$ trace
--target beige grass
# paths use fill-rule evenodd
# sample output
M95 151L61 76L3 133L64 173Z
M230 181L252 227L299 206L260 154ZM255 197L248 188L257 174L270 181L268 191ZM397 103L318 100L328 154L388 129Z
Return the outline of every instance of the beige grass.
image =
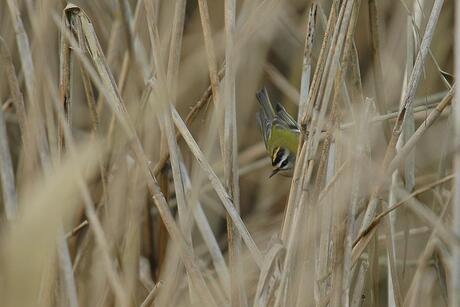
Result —
M0 291L2 306L430 306L460 306L460 202L455 189L458 170L458 123L454 63L459 48L454 48L455 1L431 0L382 1L370 0L266 0L242 1L140 0L55 2L0 0L0 118L0 178L1 182ZM266 85L273 100L282 102L298 120L301 130L296 167L292 178L277 176L268 180L270 165L254 116L258 108L254 93Z

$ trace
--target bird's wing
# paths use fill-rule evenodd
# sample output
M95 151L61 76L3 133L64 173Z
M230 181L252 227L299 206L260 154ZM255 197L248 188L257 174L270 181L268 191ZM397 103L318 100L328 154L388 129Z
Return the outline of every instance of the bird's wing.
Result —
M257 112L256 116L260 130L262 134L263 138L266 148L268 148L268 141L270 137L271 133L272 124L272 120L268 119L268 118L265 113L266 112L260 111L262 112Z
M287 128L295 130L300 130L298 125L296 121L294 119L285 109L280 103L277 103L275 108L276 114L276 118L278 118L280 122L286 126Z

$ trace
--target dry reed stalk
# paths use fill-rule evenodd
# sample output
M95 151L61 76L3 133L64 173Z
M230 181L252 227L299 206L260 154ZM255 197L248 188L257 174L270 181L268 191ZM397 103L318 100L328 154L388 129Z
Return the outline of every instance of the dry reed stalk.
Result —
M401 306L402 302L401 288L398 278L398 270L395 266L396 258L396 243L393 236L398 218L396 212L392 212L388 216L385 229L386 235L387 257L388 265L390 269L387 271L388 279L388 299L391 304L397 306ZM393 206L397 199L394 190L397 186L403 185L410 192L415 184L415 155L407 155L403 171L395 170L392 174L390 187L388 204L383 205L386 208ZM408 19L407 24L407 32L406 59L404 77L402 91L403 98L409 81L409 77L413 69L414 56L416 53L416 46L415 37L412 39L411 25ZM415 127L414 112L414 108L412 104L406 114L402 132L396 144L396 152L399 152L401 148L405 143L409 137L413 135ZM414 9L416 16L418 11L417 4L414 4ZM419 26L420 20L416 26ZM384 131L389 131L389 129ZM406 231L407 234L407 226Z
M433 188L439 185L449 181L455 178L454 175L449 175L428 185L424 187L419 188L409 195L409 197L402 200L388 208L378 215L374 219L370 225L362 232L359 235L355 240L353 245L359 244L358 243L364 237L379 224L383 217L389 214L390 212L395 210L403 205L407 202L408 198L412 198Z
M293 183L286 213L286 219L283 226L288 222L291 215L293 216L291 234L287 244L287 254L283 268L283 275L281 276L280 289L275 305L286 304L286 298L290 296L285 291L288 277L291 273L294 256L292 248L296 226L299 223L302 209L298 207L308 199L304 193L310 189L308 187L314 165L313 153L316 152L322 128L323 120L329 101L329 97L332 87L332 82L326 82L327 84L325 91L326 96L325 99L316 97L314 91L309 93L309 98L307 106L301 122L302 128L309 132L309 138L304 142L300 142L301 153L305 149L305 157L301 164L299 157L297 160ZM326 70L332 76L337 77L338 60L341 54L351 15L352 2L343 3L337 19L339 24L343 23L344 27L335 27L333 35L331 39L331 46L328 53L334 56L328 56L324 63ZM315 79L318 75L314 75L313 88L323 93L324 86L314 86L319 83ZM306 222L308 226L315 219L309 214L310 219ZM302 173L302 180L297 184L296 178ZM307 124L307 116L313 116L312 121ZM330 13L330 18L329 25L331 25L334 13ZM313 228L309 228L309 236L315 237L311 232ZM294 185L299 186L298 191L292 189ZM331 58L335 58L331 69ZM300 172L298 169L299 165L303 168ZM312 97L316 98L317 105L312 101L316 101ZM324 77L324 72L321 80L325 80ZM324 41L322 49L326 46ZM283 227L282 236L285 233ZM313 110L317 111L309 114ZM295 204L292 208L290 204ZM310 213L314 211L309 210Z
M263 1L250 11L249 15L242 17L241 25L236 30L235 36L239 39L235 43L235 50L239 50L240 47L246 43L253 34L253 27L258 26L263 26L258 23L258 17L263 16L263 14L268 12L273 13L277 11L272 8L274 0L269 1ZM216 87L212 82L203 93L199 100L191 107L191 109L187 115L185 121L188 126L192 124L198 115L200 111L207 108L212 98L214 101L214 91ZM215 56L213 46L209 41L212 39L207 36L211 36L211 29L206 17L207 4L203 1L203 16L201 21L204 26L202 32L206 31L205 38L205 44L207 39L208 40L207 44L211 45L205 48L209 48L209 57L207 54L208 66L212 64L212 60ZM169 153L164 153L155 166L155 177L159 174L160 170L165 166L169 158ZM218 84L222 79L225 72L225 65L223 65L217 73ZM178 132L176 136L179 141L180 135Z
M454 162L455 178L455 195L453 203L453 217L452 228L455 235L460 236L460 159L460 151L458 142L458 138L460 135L460 105L457 103L454 107L454 127L455 131L454 135L456 140L455 145ZM460 246L455 246L452 252L451 268L452 270L450 277L450 291L449 302L450 306L460 306ZM459 57L460 49L460 6L457 2L455 5L455 46L454 51L456 55L455 60L455 72L457 75L460 71L460 61ZM455 95L455 99L459 102L460 92L458 88ZM454 86L457 88L458 85Z
M304 48L303 61L300 90L299 103L298 117L297 121L300 122L302 118L306 113L308 99L310 86L312 63L312 55L315 33L317 10L317 5L315 2L308 11L307 31L305 39L305 44Z
M300 95L298 91L282 74L274 65L270 64L266 64L264 68L265 71L270 79L270 81L274 83L283 93L285 95L289 98L289 100L297 104L300 98Z
M329 51L330 57L326 58L325 68L330 69L328 73L335 78L332 78L327 81L325 86L319 86L320 93L324 94L324 97L320 96L316 97L317 105L312 108L314 110L313 117L309 127L307 125L307 131L310 131L309 138L305 141L306 149L306 156L302 171L302 175L301 191L298 200L299 205L304 204L307 200L306 192L310 190L309 187L315 161L313 157L316 153L322 128L324 124L324 117L328 106L333 84L330 80L331 79L336 80L335 84L339 84L341 78L340 70L338 69L339 63L338 59L342 57L342 50L346 56L350 45L348 36L353 32L353 20L357 17L352 17L353 6L353 2L342 2L342 5L337 20L337 24L342 26L336 26L332 39L331 48ZM310 226L316 220L313 216L314 209L310 209L306 215L310 217L305 223ZM290 243L288 240L287 255L285 265L289 263L290 257ZM315 237L314 232L315 227L313 226L307 229L309 236ZM286 274L281 281L281 289L284 291L283 284L286 284ZM305 122L307 113L302 118L304 124ZM341 280L341 277L336 276L335 281ZM312 249L307 247L307 250L314 250L314 244ZM299 210L296 215L301 215ZM309 242L314 242L311 237ZM312 269L313 274L314 276L314 267ZM341 240L337 236L336 240ZM307 106L305 110L309 111ZM294 226L297 221L294 220ZM307 258L312 257L307 255ZM341 290L341 287L336 288Z
M362 305L364 300L363 295L368 269L369 264L365 259L363 263L363 264L359 266L359 271L358 271L353 291L353 295L350 304L351 307L358 307Z
M218 195L227 212L232 219L235 226L252 255L257 265L261 268L263 264L263 258L260 251L254 242L244 223L242 222L241 218L232 203L231 198L227 193L225 189L205 158L204 155L196 143L179 114L173 108L173 119L177 128L188 145L203 170L207 175L214 189Z
M415 97L415 92L419 84L422 70L427 53L428 55L429 46L431 42L436 24L443 4L443 0L437 0L433 5L431 13L417 57L403 100L390 140L385 153L382 169L386 170L391 158L394 154L395 145L397 140L402 131L402 126L405 116L407 110L413 102ZM366 212L362 222L361 229L362 230L367 227L374 217L379 202L377 198L382 185L378 185L372 195L366 210Z
M151 305L158 293L159 288L161 287L161 283L157 283L152 289L147 296L143 302L141 303L140 307L146 307L151 306Z
M31 104L37 103L34 98L35 98L37 93L33 60L28 37L25 31L23 22L18 8L16 3L12 0L8 0L7 3L13 24L16 36L16 40L20 57L22 69L24 73L26 91Z
M228 193L232 200L233 205L238 213L240 212L240 195L238 165L238 147L236 113L236 71L238 67L238 60L235 46L236 0L226 0L224 5L225 27L225 76L223 81L224 85L223 97L224 109L223 150L222 154L224 161L224 182ZM227 215L227 234L229 254L230 286L230 306L248 306L246 291L241 282L243 278L243 272L241 257L241 238L234 227L231 216ZM210 69L211 74L214 74L213 68L211 64ZM212 56L208 61L213 61Z
M357 213L360 200L362 166L356 166L361 163L369 154L366 149L367 140L366 135L363 131L367 131L367 118L369 113L370 101L366 101L363 107L360 122L360 126L354 134L357 139L355 153L355 166L352 171L352 179L350 195L350 200L351 204L348 210L341 208L339 203L335 209L340 222L342 219L346 219L345 228L338 228L336 241L337 246L341 246L343 239L343 254L337 253L342 259L333 269L332 277L334 290L331 303L346 306L350 304L352 272L352 264L351 260L352 246L352 238L354 234ZM356 1L353 5L348 28L346 33L344 49L341 64L341 68L337 73L335 84L334 95L332 105L334 111L336 107L339 93L339 89L342 83L340 80L346 76L346 70L350 70L352 89L352 100L363 103L362 96L362 88L360 83L358 62L354 47L353 37L361 1ZM334 286L334 280L338 284ZM336 250L341 252L339 248ZM354 113L352 108L351 112Z
M10 151L6 126L3 110L0 109L0 175L2 187L3 205L4 206L6 219L11 222L15 219L18 210L17 205L17 199L15 179L12 162Z
M24 147L26 151L25 154L32 154L31 149L32 145L30 134L33 128L38 135L38 137L34 142L37 147L40 159L42 169L45 174L50 172L50 162L47 151L48 146L41 120L41 108L39 108L38 93L35 82L35 75L31 52L27 35L25 31L19 11L14 2L9 1L8 4L16 33L16 37L21 56L21 62L26 76L26 88L30 104L29 114L37 113L34 121L28 121L23 100L19 88L17 80L6 46L2 46L2 56L7 68L9 83L19 119ZM57 236L58 240L58 251L63 287L68 299L66 302L72 306L78 305L76 295L76 290L67 243L64 237L64 233L61 228ZM47 119L49 136L51 136L53 131L50 117L48 113ZM30 175L32 166L31 164L26 162L25 173ZM11 194L11 188L5 181L5 187L9 187L9 191ZM7 167L6 161L2 166ZM45 109L51 109L45 105ZM33 18L32 23L36 20ZM2 139L6 140L6 136Z
M211 100L212 96L212 86L210 85L203 93L200 99L195 103L186 117L185 122L188 127L195 119L198 115L200 111L207 108ZM169 159L169 152L162 154L159 160L156 164L154 168L154 175L157 176L164 167ZM176 133L176 139L179 140L181 135L180 133ZM218 75L222 79L223 73ZM223 70L220 71L223 72Z
M35 187L33 194L30 194L29 199L22 200L19 207L23 208L21 214L12 226L10 232L3 243L5 248L4 255L8 261L1 264L9 281L7 289L3 288L4 294L8 294L4 303L8 305L20 304L25 305L36 305L37 297L33 295L24 295L24 291L37 294L41 281L42 274L48 270L51 263L47 261L48 257L52 257L56 238L63 220L68 220L75 212L78 207L78 186L76 182L77 178L68 176L69 172L76 173L83 165L87 166L89 171L94 170L95 163L94 154L98 149L97 144L91 143L79 149L79 156L65 159L59 168L44 177L42 183ZM55 214L51 217L45 217L50 210ZM36 238L32 244L26 239L32 237ZM50 192L54 190L53 199L49 199ZM50 304L47 302L41 302L42 307ZM34 260L29 259L30 254L34 254ZM43 245L50 248L37 248ZM67 206L62 206L63 202L67 202ZM23 280L29 280L25 284ZM89 176L90 172L85 175Z
M412 307L418 300L417 292L420 287L421 275L426 268L428 263L432 256L435 251L436 247L441 245L437 236L437 230L433 228L423 251L418 259L417 267L409 287L405 299L405 304L411 303ZM440 220L445 220L449 207L448 201L445 205L440 216Z
M223 289L228 289L230 282L229 271L222 253L216 238L213 233L210 225L205 214L201 204L197 200L196 205L192 205L192 210L196 220L197 226L200 231L204 241L208 248L215 268ZM192 186L190 180L184 165L181 169L182 169L184 179L187 192L187 196L192 194Z
M453 59L451 34L453 2L446 2L440 14L440 0L436 0L428 24L427 1L414 1L412 6L369 0L358 15L359 0L311 2L265 0L238 2L128 0L87 2L83 4L92 20L76 6L57 16L63 7L51 0L19 3L8 0L1 7L0 60L6 78L0 89L4 122L0 121L0 175L9 172L8 180L20 205L17 217L8 222L8 205L5 199L0 220L4 220L1 245L5 286L0 289L6 305L162 305L347 306L381 305L402 306L443 306L456 299L453 269L459 237L450 213L456 206L454 180L456 147L452 143L455 111L452 66ZM280 91L272 94L274 101L279 95L300 106L298 117L302 131L294 178L264 180L270 162L253 122L257 105L253 94L266 79ZM356 229L369 208L376 207L367 227ZM389 143L380 140L388 125L396 127ZM155 226L165 221L162 241ZM285 214L281 213L287 192L291 192ZM13 196L2 176L2 192ZM240 236L248 249L231 243ZM220 104L210 105L215 88ZM202 90L202 95L196 103L188 100ZM236 207L240 203L244 212L244 223ZM310 34L323 41L314 44ZM367 93L375 96L364 103ZM215 63L211 69L209 52ZM403 105L395 112L399 100Z
M22 95L10 52L4 39L0 35L0 48L1 62L7 76L10 92L15 109L18 120L18 124L21 131L21 135L23 144L25 148L29 148L29 144L31 141L26 139L27 133L27 117L24 100Z
M131 16L129 4L124 0L119 0L120 7L123 7L122 12L122 19L125 26L125 33L128 38L128 49L124 53L121 67L121 71L119 75L117 84L119 88L120 94L123 94L125 90L127 82L128 72L132 62L137 70L141 72L144 83L148 80L149 74L148 67L149 67L144 48L137 37L134 33L136 26L138 22L142 6L144 1L137 1L134 17ZM113 112L112 114L107 135L110 145L112 142L115 125L115 118ZM103 95L101 95L97 102L98 108L98 114L100 114L104 105L101 100L102 100ZM110 63L111 55L113 58L113 48L109 48L109 52L107 55L107 62ZM117 30L112 32L114 40L117 34Z
M352 300L352 293L350 292L352 287L352 270L353 266L352 257L352 247L356 224L356 218L359 204L361 201L361 194L363 178L363 171L361 163L365 160L368 153L366 149L366 143L367 141L365 131L367 131L368 124L367 120L369 112L370 101L367 101L365 108L362 112L360 120L361 123L354 134L357 138L356 145L356 152L354 153L354 157L352 175L353 180L350 193L350 206L346 213L346 221L347 219L345 234L345 252L343 258L343 285L338 289L343 289L341 304L348 306ZM361 268L358 270L366 270L365 268ZM367 264L363 263L363 267Z
M265 306L272 300L276 286L277 285L270 284L270 280L276 273L278 263L282 261L284 257L285 253L285 249L280 243L276 243L271 246L269 251L266 253L264 265L261 269L261 271L257 285L257 289L254 298L254 307Z
M47 155L48 149L43 125L41 121L42 117L42 112L39 104L36 86L34 63L33 63L29 40L27 33L25 31L23 22L18 8L15 2L10 0L7 3L13 24L16 38L16 42L19 54L22 71L24 75L25 87L27 95L28 106L30 106L29 114L33 114L30 121L30 128L39 135L35 138L31 138L31 141L34 140L34 149L37 150L39 160L42 165L48 164L47 160ZM18 92L19 88L15 89L14 93L15 99L19 106L22 96L18 96ZM22 106L18 108L21 122L28 122L23 117ZM30 165L26 162L25 170L28 172L34 168L34 164ZM9 81L12 86L16 87L14 77L11 80L11 73L10 76ZM27 144L29 143L28 138L26 133L24 138ZM23 128L29 130L29 125L25 124ZM31 147L26 147L26 149L31 149ZM35 159L31 159L32 163Z
M107 275L111 286L120 305L127 306L129 301L123 289L120 277L113 267L110 257L109 246L101 224L98 217L88 188L82 179L83 177L81 173L77 171L76 175L79 189L80 189L85 206L85 211L88 217L91 229L94 231L96 242L103 252L103 258ZM70 131L70 123L68 122L69 116L66 114L70 111L64 105L54 104L55 107L60 125L59 125L62 132L63 143L71 155L75 155L75 143ZM73 25L77 33L84 31L82 21L73 19ZM77 17L73 15L77 9L71 6L66 9L65 14L71 19ZM60 69L64 71L68 71L68 77L72 73L70 65L70 59L64 60L64 64L68 66ZM64 89L61 87L61 93L70 93L70 89ZM60 82L61 86L70 86L70 84L65 82Z
M103 91L111 108L116 115L118 121L121 125L131 145L148 186L168 231L173 241L179 244L181 256L187 270L193 277L194 283L200 298L204 302L213 302L212 296L200 272L189 247L175 222L164 198L155 179L152 175L149 164L135 131L127 117L127 112L122 101L110 71L107 66L95 34L88 17L78 7L70 5L65 9L80 19L87 44L87 49L97 70L97 75L91 70L90 65L87 61L82 61L90 74L94 82L101 78L101 84L96 83Z
M152 90L153 94L149 100L152 110L158 107L160 111L156 114L162 130L165 135L172 168L172 172L178 207L179 221L179 225L188 245L192 248L192 242L191 233L189 228L190 205L186 197L185 186L184 181L180 167L181 163L179 156L180 154L172 123L169 103L174 103L175 99L172 94L177 86L177 77L179 70L180 53L181 49L185 7L185 1L180 1L176 3L174 16L168 67L167 70L163 67L163 61L161 53L158 47L161 45L157 26L148 20L149 31L152 48L152 55L155 68L157 72L157 80L152 85ZM196 303L197 299L193 287L193 283L189 282L189 289L191 301ZM166 284L164 293L169 293L174 282ZM147 15L151 17L152 13L150 6L146 4ZM169 297L166 294L162 297ZM174 268L178 269L177 264ZM157 105L154 101L158 101Z
M397 189L397 192L402 198L408 198L408 199L408 206L411 211L419 217L426 221L426 222L436 230L438 236L446 243L454 248L460 244L460 239L450 228L443 224L442 218L438 217L432 210L428 208L421 202L414 198L409 198L409 193L408 193L402 189Z
M371 56L373 64L374 76L373 80L374 82L374 88L376 95L376 106L380 114L386 114L388 110L386 99L383 88L384 88L384 82L382 69L381 50L380 44L379 23L378 12L377 5L375 0L369 0L368 3L369 27L372 45L372 49ZM387 122L384 122L384 134L387 140L390 138L391 128Z
M454 93L454 89L453 87L443 99L429 115L425 120L401 148L390 163L388 167L391 170L395 170L399 165L408 155L412 151L416 144L420 139L422 135L426 133L426 132L440 116L446 107L450 105L452 101Z
M210 23L209 8L208 10L207 0L199 0L198 2L201 20L202 29L204 37L205 48L209 73L211 86L214 103L217 109L222 108L219 87L218 67L215 49L213 45L212 32ZM221 141L221 146L223 149L223 145Z
M304 134L308 131L306 126L310 116L314 103L314 98L318 89L321 70L320 69L324 67L326 56L326 52L330 34L335 21L335 7L333 4L329 18L327 28L321 48L320 54L314 75L312 81L312 85L309 87L307 107L305 111L300 124L303 131L301 138L304 138ZM290 195L286 208L284 220L282 225L281 238L285 242L290 227L292 223L294 207L298 191L298 184L291 184L289 195ZM304 157L302 153L304 149L305 144L301 141L300 144L296 160L296 165L302 165ZM301 171L299 166L297 166L294 171L292 183L296 183L300 181Z

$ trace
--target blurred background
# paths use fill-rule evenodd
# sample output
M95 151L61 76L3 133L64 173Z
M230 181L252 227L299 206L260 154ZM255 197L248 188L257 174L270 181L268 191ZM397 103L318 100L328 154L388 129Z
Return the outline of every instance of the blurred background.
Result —
M454 0L445 0L439 16L433 19L435 28L416 81L414 67L433 7L443 1L425 0L318 0L235 0L234 31L224 21L232 15L226 0L136 0L62 1L0 0L0 153L2 197L0 255L0 290L3 306L249 306L345 306L345 302L353 306L448 306L451 244L459 244L450 235L454 141L452 109L449 105L454 81ZM271 165L255 118L259 107L254 94L265 85L273 102L281 102L296 119L302 91L302 79L309 75L308 103L315 103L313 119L306 127L325 131L308 159L314 161L309 174L302 168L300 178L270 177ZM379 202L373 217L402 201L401 207L376 222L370 236L362 232L366 210L375 199ZM391 130L397 123L398 113L411 85L415 87L397 145L390 142ZM242 226L237 226L230 244L225 196L230 205L240 205L239 215L249 234L241 239ZM390 173L385 168L394 156L423 124L425 128L416 144ZM179 136L178 115L185 121L190 138ZM432 122L426 121L442 100L446 104ZM293 219L286 217L288 202L296 209ZM314 121L324 104L323 126ZM305 47L307 32L313 37L311 46ZM306 58L312 71L304 72ZM364 235L367 243L360 251L361 240ZM347 21L346 7L350 7L351 19ZM192 148L194 139L202 155ZM226 129L224 116L231 116ZM248 247L248 237L256 244Z

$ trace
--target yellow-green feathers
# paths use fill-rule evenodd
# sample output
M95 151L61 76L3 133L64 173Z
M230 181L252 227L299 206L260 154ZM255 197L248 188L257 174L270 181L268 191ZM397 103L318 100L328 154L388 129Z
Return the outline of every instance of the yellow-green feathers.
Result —
M271 103L265 88L263 88L256 96L261 106L261 110L257 113L257 118L267 151L271 157L272 163L273 171L271 176L281 171L286 174L290 172L294 166L297 151L299 135L299 129L296 122L286 111L281 104L276 104L275 109Z
M276 148L281 146L287 148L291 152L295 154L297 153L298 142L299 136L299 131L291 130L276 126L272 126L271 133L268 139L267 144L267 151L272 155L276 154L273 152Z

